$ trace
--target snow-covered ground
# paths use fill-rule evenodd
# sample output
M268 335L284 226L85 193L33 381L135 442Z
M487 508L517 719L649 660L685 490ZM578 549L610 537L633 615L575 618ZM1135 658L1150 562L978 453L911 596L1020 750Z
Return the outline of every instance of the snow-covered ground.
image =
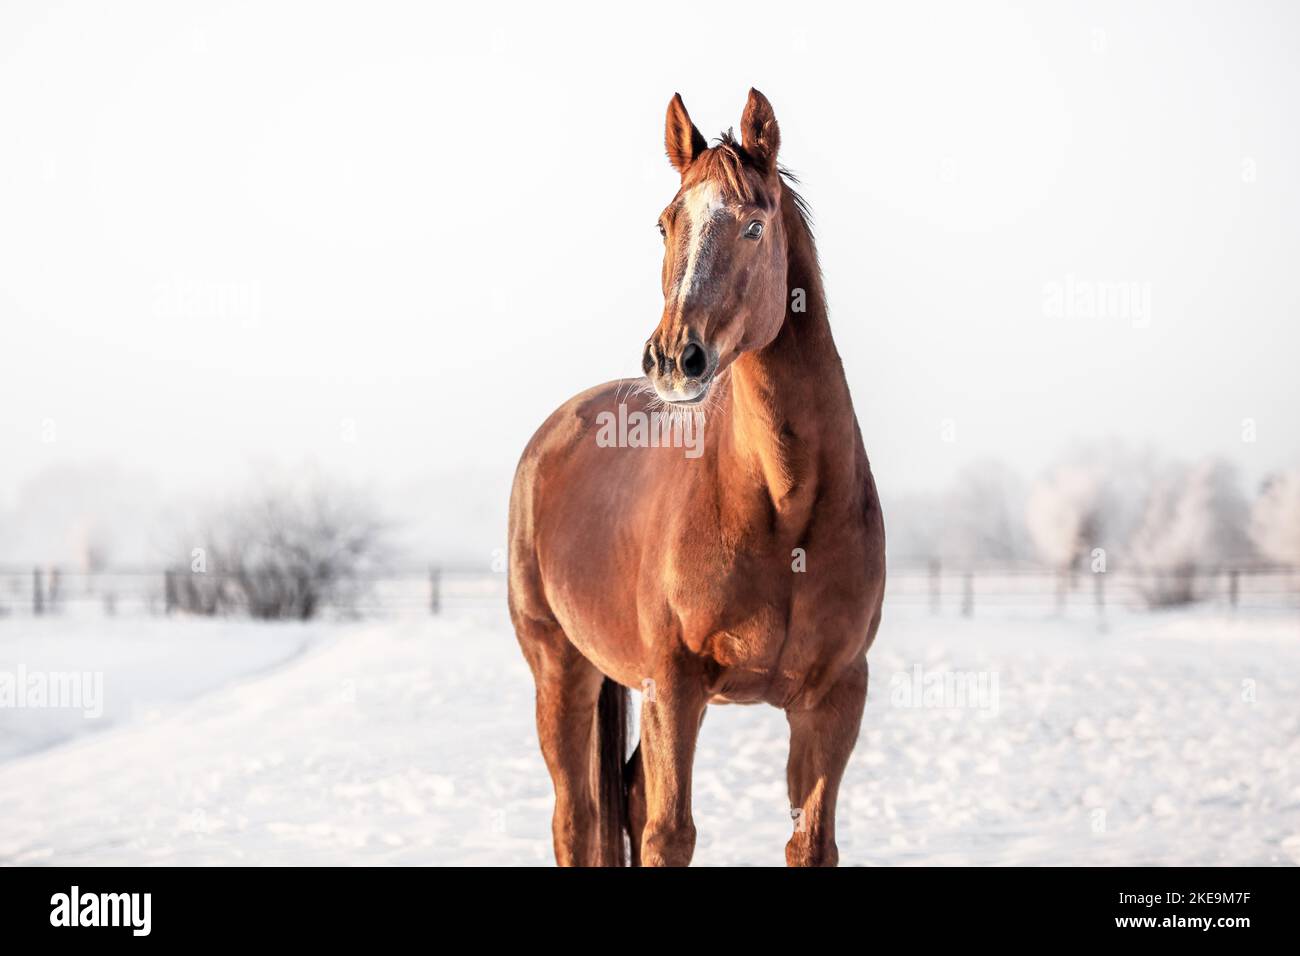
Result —
M140 619L0 620L0 669L102 671L104 717L28 708L0 712L0 864L278 863L549 864L550 787L532 729L532 683L502 611L354 624L282 625ZM1234 617L1216 612L1116 615L1102 634L1093 621L1000 610L968 620L902 607L888 614L872 656L872 686L864 727L840 800L840 850L844 864L1264 864L1300 862L1300 619L1293 615ZM766 707L716 707L704 724L694 781L699 864L780 864L791 823L784 786L786 730L783 714ZM938 690L954 673L973 674L976 693L963 699Z
M153 617L105 618L96 614L0 620L0 762L133 718L156 718L159 714L239 677L272 667L299 654L330 632L329 627ZM74 679L77 707L30 706L36 699L29 692L19 697L17 683L49 685L48 676L58 674ZM5 700L4 675L12 675L13 701Z

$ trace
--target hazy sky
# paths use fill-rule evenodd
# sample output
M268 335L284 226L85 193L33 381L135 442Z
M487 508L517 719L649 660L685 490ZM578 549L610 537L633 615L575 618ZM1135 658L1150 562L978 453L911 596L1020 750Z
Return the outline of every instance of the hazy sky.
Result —
M1252 477L1299 461L1300 349L1300 18L1293 3L931 4L595 4L564 15L559 4L4 3L0 18L0 505L50 464L108 462L150 475L167 492L219 489L247 475L249 462L310 460L402 494L437 476L472 502L500 492L527 437L556 404L591 383L632 374L660 311L658 213L676 189L662 146L664 106L677 90L708 137L737 122L751 83L770 96L782 128L782 160L800 175L815 215L835 331L881 490L940 487L968 460L997 456L1030 476L1076 437L1118 435L1181 455L1225 454ZM1244 418L1255 421L1255 442L1242 441Z

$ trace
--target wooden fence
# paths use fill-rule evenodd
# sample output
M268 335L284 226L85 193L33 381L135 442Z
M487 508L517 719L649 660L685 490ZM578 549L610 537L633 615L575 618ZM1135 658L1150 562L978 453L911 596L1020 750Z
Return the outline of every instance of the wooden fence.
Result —
M1077 572L1063 575L1046 568L1024 567L947 568L933 562L926 565L905 565L889 569L887 600L891 606L924 607L935 613L958 613L969 616L991 609L1077 610L1082 606L1103 614L1107 608L1142 608L1150 606L1149 596L1155 583L1186 585L1198 602L1229 609L1300 610L1300 568L1247 567L1178 572L1115 570L1103 573ZM129 569L84 572L55 567L15 568L0 568L0 617L98 613L108 615L134 613L165 615L178 612L177 590L185 586L189 570ZM506 574L480 567L441 565L426 569L411 569L370 577L347 608L329 609L364 616L424 613L439 614L477 608L505 607Z

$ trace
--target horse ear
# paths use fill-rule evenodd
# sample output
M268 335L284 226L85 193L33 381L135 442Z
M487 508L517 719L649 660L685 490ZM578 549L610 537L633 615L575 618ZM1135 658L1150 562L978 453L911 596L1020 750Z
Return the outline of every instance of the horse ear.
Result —
M695 158L707 149L707 142L692 122L680 94L675 93L668 106L665 131L665 144L668 157L673 167L683 174Z
M758 89L751 88L741 122L742 144L745 150L760 168L770 173L775 167L780 141L779 129L772 106L766 97Z

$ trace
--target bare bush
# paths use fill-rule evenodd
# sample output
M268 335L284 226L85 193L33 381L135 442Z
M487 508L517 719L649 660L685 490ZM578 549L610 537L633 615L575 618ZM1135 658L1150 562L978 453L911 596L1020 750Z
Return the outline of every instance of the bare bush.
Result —
M202 545L193 550L190 567L169 578L169 604L198 614L245 613L259 619L310 619L327 607L346 612L354 611L370 579L387 559L386 526L373 507L358 494L314 480L298 484L277 484L217 510L207 521Z

